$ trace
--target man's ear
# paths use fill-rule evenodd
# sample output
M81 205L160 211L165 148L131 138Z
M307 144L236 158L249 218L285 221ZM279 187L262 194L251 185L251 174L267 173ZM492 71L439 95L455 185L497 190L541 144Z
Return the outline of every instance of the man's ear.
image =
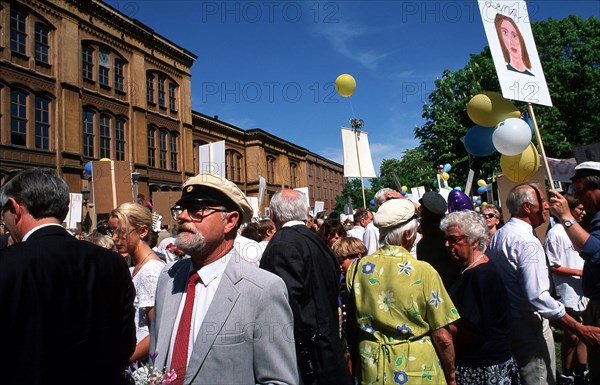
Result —
M225 232L228 233L232 231L237 231L238 225L240 221L241 220L240 215L237 211L231 211L233 212L226 213L226 218L225 216L226 223L225 228Z

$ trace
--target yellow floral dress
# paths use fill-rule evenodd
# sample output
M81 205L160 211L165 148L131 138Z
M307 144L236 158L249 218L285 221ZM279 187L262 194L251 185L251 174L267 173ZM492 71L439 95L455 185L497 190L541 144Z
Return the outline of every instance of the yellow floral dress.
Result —
M457 320L459 316L437 272L427 263L416 259L402 247L386 245L372 254L354 262L349 268L346 278L347 287L355 296L357 325L361 330L358 336L360 359L357 373L361 384L429 384L433 385L446 384L441 364L430 337L430 331L440 328Z

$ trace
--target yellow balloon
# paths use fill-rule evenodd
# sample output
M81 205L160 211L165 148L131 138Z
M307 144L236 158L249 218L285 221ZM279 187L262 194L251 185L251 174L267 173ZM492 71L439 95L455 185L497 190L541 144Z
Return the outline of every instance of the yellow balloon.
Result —
M503 121L511 117L520 118L520 111L515 107L511 101L504 98L501 94L494 92L484 92L484 93L476 95L467 103L467 114L473 122L481 126L488 127L494 127Z
M347 74L343 74L338 76L335 82L335 89L341 96L345 97L349 97L353 94L356 87L356 81L351 75Z
M102 162L103 161L111 161L111 159L107 158L102 158L98 160Z
M533 143L529 143L531 144L520 154L512 156L502 155L500 161L501 168L504 175L513 182L522 183L531 180L536 174L540 165L539 155Z
M441 174L441 178L445 181L447 181L449 178L450 177L448 173L446 172L444 172Z
M481 206L484 207L488 205L488 203L486 202L482 202Z
M402 191L407 192L408 189L407 186L403 186L401 187Z
M480 179L477 181L477 185L480 187L486 187L487 185L486 181L482 179Z

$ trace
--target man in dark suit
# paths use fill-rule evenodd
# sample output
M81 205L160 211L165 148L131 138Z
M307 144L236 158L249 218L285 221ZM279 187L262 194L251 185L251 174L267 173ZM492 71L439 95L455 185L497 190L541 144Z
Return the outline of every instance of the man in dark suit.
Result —
M340 271L337 259L327 244L319 238L316 232L306 227L307 210L305 197L302 193L292 190L283 190L275 194L271 200L270 207L271 216L276 226L277 231L264 251L260 267L274 273L282 278L286 284L294 319L294 333L299 372L304 385L321 384L351 384L351 378L344 359L339 332L338 304Z
M0 189L0 213L10 234L17 243L0 251L0 327L2 383L11 385L80 384L122 384L125 379L124 372L135 347L134 307L135 292L127 266L119 255L88 242L76 240L61 225L68 212L69 192L67 185L54 170L33 168L20 172Z

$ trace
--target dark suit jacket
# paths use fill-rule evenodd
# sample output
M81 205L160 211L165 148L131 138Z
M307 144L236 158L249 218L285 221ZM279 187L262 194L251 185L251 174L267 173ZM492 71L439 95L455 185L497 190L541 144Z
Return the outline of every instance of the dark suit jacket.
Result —
M312 230L303 225L280 228L269 242L263 254L260 267L277 274L285 281L288 290L290 304L294 317L294 331L296 343L296 351L301 378L304 384L351 384L351 379L343 357L343 351L339 335L338 303L340 270L337 260L330 247ZM317 330L319 335L314 355L318 363L318 376L307 375L307 370L303 362L303 353L300 344L310 330Z
M37 385L56 383L65 384L119 384L124 382L124 371L135 346L134 308L133 303L135 292L126 263L119 255L88 242L77 240L60 226L49 226L36 230L26 241L0 250L0 367L2 384Z

